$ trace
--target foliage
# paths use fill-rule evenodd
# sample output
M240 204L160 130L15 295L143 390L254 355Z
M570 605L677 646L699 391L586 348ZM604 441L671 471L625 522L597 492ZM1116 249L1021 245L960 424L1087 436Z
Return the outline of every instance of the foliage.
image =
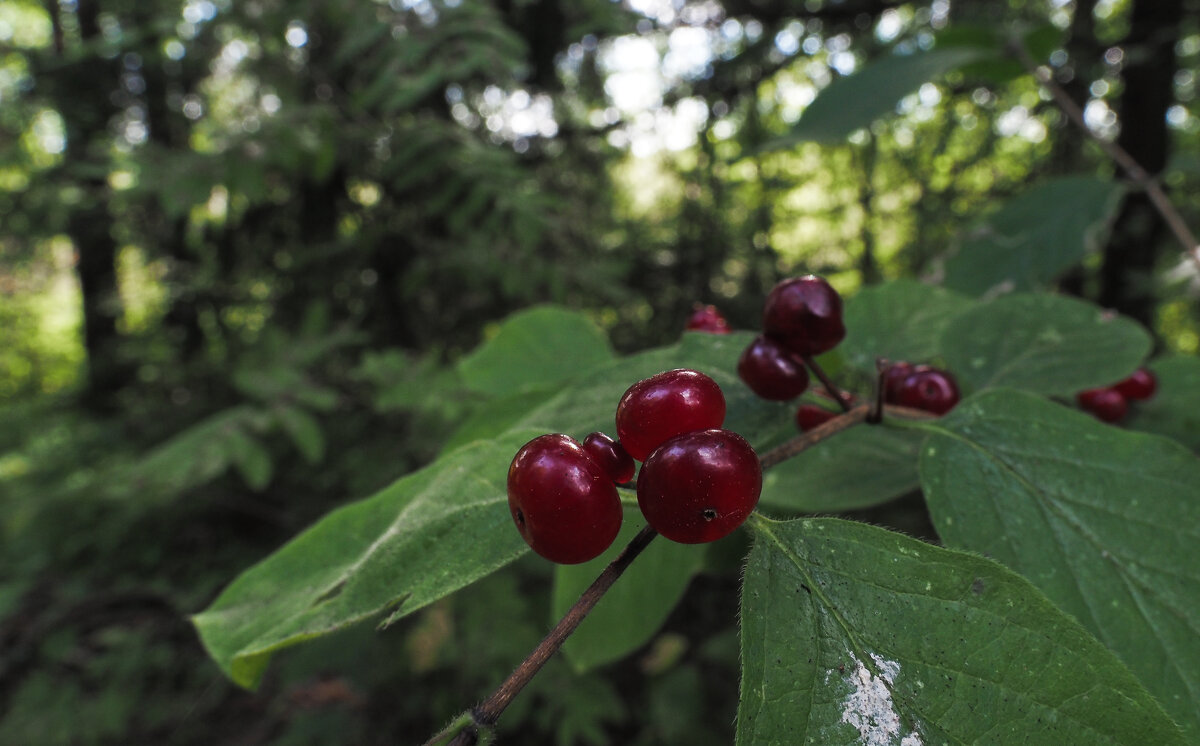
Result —
M860 397L869 395L879 356L949 366L973 396L940 421L854 427L767 472L760 514L737 534L705 548L654 542L499 722L501 744L792 742L792 726L822 741L1045 740L1167 743L1196 738L1196 376L1196 274L1126 207L1139 195L1066 121L1006 48L1014 29L1110 139L1141 110L1124 106L1138 57L1133 3L1101 3L1090 16L1061 3L740 2L668 4L489 0L321 3L16 1L0 4L0 592L0 743L393 743L429 735L507 675L604 563L557 569L526 555L503 505L503 469L522 440L547 431L610 430L616 398L636 378L688 364L714 375L729 397L729 425L766 450L793 434L790 408L755 400L733 372L748 335L678 335L693 302L718 303L739 329L757 327L763 294L784 274L825 273L847 297L848 339L821 362ZM1141 137L1175 148L1161 177L1188 223L1196 224L1195 18L1160 33L1177 40L1173 95ZM1077 389L1113 383L1151 355L1161 394L1134 407L1123 429L1099 425L1069 408ZM1094 304L1103 274L1130 270L1110 247L1132 229L1150 260L1130 275L1158 304L1142 324ZM639 59L650 59L648 103L630 104Z

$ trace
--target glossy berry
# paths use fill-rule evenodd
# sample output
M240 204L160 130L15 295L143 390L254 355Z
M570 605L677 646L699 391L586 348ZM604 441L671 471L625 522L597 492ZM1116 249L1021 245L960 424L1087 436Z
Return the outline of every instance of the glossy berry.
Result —
M795 398L805 391L809 383L809 377L802 359L765 336L759 335L742 353L737 366L739 377L761 398L774 401L785 401Z
M839 294L822 278L809 275L782 281L776 285L769 294L764 306L763 327L765 334L795 353L801 355L816 355L834 348L846 336L842 315L842 303Z
M509 468L507 490L510 511L521 535L533 550L546 559L563 564L576 564L595 558L605 551L616 538L622 522L622 509L615 485L607 472L575 441L566 435L548 434L531 440L518 451Z
M616 441L606 434L601 432L593 432L586 437L582 444L583 449L600 465L604 468L615 484L625 484L633 478L635 470L635 464L632 458L624 448Z
M1146 368L1140 368L1127 378L1111 387L1120 393L1128 400L1145 400L1153 397L1157 389L1157 380L1154 374Z
M831 411L815 405L807 404L801 404L797 410L795 418L798 429L804 432L811 430L838 416L837 412Z
M1102 421L1108 423L1116 423L1123 419L1128 409L1128 404L1124 395L1114 388L1106 387L1082 391L1077 396L1077 401L1080 407L1089 412Z
M697 371L688 369L677 369L664 372L635 383L623 395L616 409L616 428L620 443L635 460L644 461L656 448L675 436L694 431L718 428L723 424L726 410L725 400L720 388L711 378Z
M680 543L705 543L724 537L742 524L757 505L762 485L761 465L755 451L742 437L731 431L712 429L683 434L669 440L652 453L642 466L637 485L638 503L649 525L667 538Z
M897 387L895 404L918 409L940 415L946 413L956 405L960 399L960 393L954 378L949 372L923 366L917 366Z
M694 310L686 322L685 330L717 334L728 334L732 332L726 319L714 305L703 305L697 304Z

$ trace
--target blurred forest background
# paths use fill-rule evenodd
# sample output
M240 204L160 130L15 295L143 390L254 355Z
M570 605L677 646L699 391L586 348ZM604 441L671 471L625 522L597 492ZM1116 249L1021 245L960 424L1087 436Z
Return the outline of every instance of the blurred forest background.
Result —
M1161 180L1190 224L1200 226L1200 3L1184 0L357 0L5 0L0 18L0 744L377 744L420 741L504 676L547 629L546 566L535 557L378 633L368 625L281 656L258 693L237 690L204 655L188 622L229 580L332 508L371 493L429 460L485 400L462 384L453 364L509 312L547 301L586 311L624 352L674 341L695 302L716 303L738 328L756 328L764 294L781 276L820 272L845 293L897 276L937 280L978 221L1014 197L1060 176L1120 176L1096 144L1069 123L1029 75L955 73L903 97L895 113L838 143L771 147L789 133L819 90L893 50L926 50L942 36L1008 28L1050 30L1047 63L1099 136L1118 143ZM735 568L698 576L682 606L643 654L583 677L555 660L501 723L518 744L730 743L737 675ZM1155 333L1160 349L1192 355L1200 345L1197 274L1140 192L1111 202L1083 244L1085 257L1054 277L1055 286L1135 318ZM1051 204L1071 230L1071 204Z

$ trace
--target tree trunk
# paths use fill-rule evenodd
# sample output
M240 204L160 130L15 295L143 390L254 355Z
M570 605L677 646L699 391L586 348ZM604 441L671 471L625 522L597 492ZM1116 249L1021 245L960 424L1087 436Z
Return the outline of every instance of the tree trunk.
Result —
M113 396L126 378L119 357L120 336L116 324L122 312L115 268L116 247L108 205L109 191L103 163L95 162L104 158L111 104L108 95L113 86L112 64L94 57L86 57L63 74L70 76L70 83L62 88L59 106L67 131L66 169L86 168L89 175L77 182L83 186L83 195L67 219L67 230L79 256L76 265L82 292L84 342L87 361L87 378L83 401L88 407L98 411L110 411L115 404ZM99 8L95 0L79 0L76 11L82 43L90 44L101 36L98 22Z
M1169 133L1166 122L1167 109L1174 103L1173 89L1177 63L1175 52L1183 11L1183 0L1135 0L1132 7L1130 31L1122 46L1126 63L1123 74L1124 88L1120 104L1120 134L1117 142L1151 175L1158 175L1166 165L1169 149ZM1152 327L1155 302L1152 275L1165 226L1144 193L1133 193L1126 199L1104 252L1099 299L1100 303L1135 319Z

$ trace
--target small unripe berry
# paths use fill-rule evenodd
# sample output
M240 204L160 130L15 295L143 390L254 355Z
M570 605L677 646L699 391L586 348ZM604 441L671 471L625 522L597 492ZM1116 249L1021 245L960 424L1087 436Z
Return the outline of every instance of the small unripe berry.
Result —
M593 432L586 437L582 444L583 449L599 464L603 467L610 476L615 484L625 484L631 480L635 472L635 464L632 458L620 444L605 433L599 432Z
M714 305L703 305L697 304L694 310L689 317L685 325L685 330L702 332L714 334L728 334L732 332L726 319Z
M1129 407L1126 398L1117 389L1105 387L1083 391L1077 394L1077 401L1080 407L1089 412L1102 421L1108 423L1116 423L1123 419Z
M1151 371L1145 368L1140 368L1127 378L1112 387L1128 400L1145 400L1153 397L1157 389L1157 379Z
M908 362L901 361L892 364L886 370L883 375L884 401L888 403L897 403L899 390L905 379L919 368L929 370L929 366L915 366Z
M809 377L802 359L765 336L760 335L753 340L740 357L737 369L740 378L761 398L774 401L785 401L795 398L805 391L809 383Z
M834 348L845 336L841 297L824 279L811 275L785 280L776 285L768 295L764 308L763 329L765 334L798 355L816 355Z
M795 418L798 429L804 432L811 430L828 421L837 417L838 413L823 408L815 405L807 404L803 404L798 407Z
M676 369L661 373L633 384L621 398L616 411L616 428L619 442L635 460L644 461L652 451L671 438L691 431L719 428L724 421L726 406L724 397L718 384L705 374L689 369Z
M576 441L563 434L547 434L531 440L518 451L509 468L507 480L508 502L513 519L526 543L542 557L557 563L574 564L594 559L606 550L617 537L623 518L620 500L611 477Z
M741 525L757 505L762 485L761 464L751 445L733 431L713 429L687 433L668 440L650 455L639 474L637 488L638 503L648 524L669 540L684 543L704 543L722 538Z
M940 415L944 414L954 407L960 400L960 393L954 378L949 372L924 366L917 366L902 382L897 388L896 403L903 406L919 409Z

